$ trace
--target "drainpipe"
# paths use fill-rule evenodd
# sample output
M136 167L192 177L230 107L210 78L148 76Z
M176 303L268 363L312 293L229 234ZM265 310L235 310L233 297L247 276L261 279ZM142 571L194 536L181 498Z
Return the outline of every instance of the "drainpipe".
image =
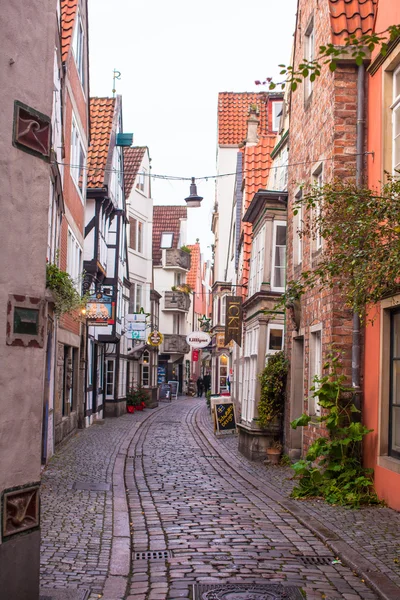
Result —
M365 93L364 89L365 85L365 66L363 64L358 67L357 78L357 115L356 138L356 185L361 188L363 184L364 139L364 125ZM360 357L361 353L360 338L360 317L358 313L353 313L352 348L352 386L356 391L360 391ZM356 406L360 410L360 398L356 398Z

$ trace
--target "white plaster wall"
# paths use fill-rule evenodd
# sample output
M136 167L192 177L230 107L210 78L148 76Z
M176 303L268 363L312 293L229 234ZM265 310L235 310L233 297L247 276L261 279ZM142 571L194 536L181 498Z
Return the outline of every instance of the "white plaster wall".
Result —
M0 190L0 204L7 209L0 221L0 252L1 258L0 281L0 381L2 392L0 429L0 490L40 480L41 438L45 349L6 346L6 323L8 295L12 293L44 298L45 292L50 172L48 163L12 146L14 100L18 100L51 117L52 113L53 88L54 45L56 26L56 3L50 0L30 0L30 2L12 2L3 7L0 18L1 53L0 80L8 84L1 86L0 137L0 167L2 174L2 184Z
M227 177L222 177L216 180L216 199L218 203L219 223L219 239L215 251L217 255L216 262L216 269L214 276L214 281L229 281L225 278L225 274L229 249L229 239L231 223L232 207L234 199L235 181L235 175ZM238 148L227 148L223 147L218 149L217 162L217 174L235 173L236 169L237 156ZM232 278L232 268L228 270ZM235 213L233 218L236 219Z

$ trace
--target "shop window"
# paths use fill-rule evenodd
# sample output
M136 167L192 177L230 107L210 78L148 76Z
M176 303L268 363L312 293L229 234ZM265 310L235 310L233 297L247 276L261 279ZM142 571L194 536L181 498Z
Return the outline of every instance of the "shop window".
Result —
M114 396L114 389L115 367L115 361L112 359L108 359L106 362L106 397L109 398L113 398Z
M228 391L228 357L225 355L221 355L219 358L219 391L220 393Z
M149 387L150 381L150 355L148 351L143 352L142 373L142 386L145 387Z

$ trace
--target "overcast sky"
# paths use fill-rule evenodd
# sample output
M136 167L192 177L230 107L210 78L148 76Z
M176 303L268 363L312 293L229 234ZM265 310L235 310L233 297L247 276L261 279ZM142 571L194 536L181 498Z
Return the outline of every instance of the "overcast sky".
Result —
M202 0L198 2L181 0L89 0L90 96L112 96L113 68L121 72L121 79L117 83L117 93L122 94L124 131L134 133L134 145L149 146L153 173L186 177L200 177L215 174L218 92L240 92L263 91L253 83L268 76L278 77L278 64L289 62L295 22L296 0ZM215 195L214 180L198 183L198 194L204 197L201 208L189 210L188 244L199 236L206 259L210 256L208 246L213 242L210 230L211 213ZM184 198L189 195L189 182L152 181L152 194L155 204L184 204Z

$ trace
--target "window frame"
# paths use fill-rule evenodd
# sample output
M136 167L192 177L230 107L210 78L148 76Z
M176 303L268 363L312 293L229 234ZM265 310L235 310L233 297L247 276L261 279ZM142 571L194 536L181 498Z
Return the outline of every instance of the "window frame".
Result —
M306 30L304 38L304 44L305 54L304 58L309 62L312 62L315 58L315 39L314 18L312 18L309 23ZM305 103L311 98L313 90L313 83L310 79L310 73L304 80L304 97Z
M79 243L76 236L70 227L68 225L67 240L67 272L70 276L77 291L80 292L80 286L82 274L82 263L83 251L82 247Z
M391 137L392 137L392 174L395 175L396 173L396 166L397 168L397 176L400 176L400 66L399 66L393 71L392 92L392 102L390 108L392 112ZM395 134L396 130L396 113L399 113L399 130L397 134ZM399 154L397 158L397 165L396 162L396 139L399 139ZM396 90L396 83L398 83L399 90ZM395 78L398 76L398 80Z
M75 22L75 26L74 30L72 47L75 63L82 89L84 89L85 83L85 33L81 16L79 10L78 10Z
M303 206L299 205L297 214L294 217L294 229L293 227L294 243L293 245L294 249L294 262L296 266L301 265L303 261L303 240L300 234L301 230L301 225L303 221ZM295 201L296 201L302 198L302 190L300 189L295 196Z
M283 292L285 291L286 275L286 259L287 237L287 221L282 221L274 220L273 227L272 255L271 268L271 291ZM280 267L275 265L277 253L277 227L285 227L286 233L286 240L284 256L284 266ZM283 269L283 276L284 286L279 286L275 285L275 268L279 268ZM279 246L280 249L283 246Z
M313 185L319 187L317 188L322 188L324 184L323 181L323 165L321 162L314 170L312 174L312 179ZM314 250L319 251L322 247L322 237L318 228L314 242ZM321 203L318 201L313 209L313 214L316 214L319 218L321 211Z
M309 363L310 367L309 376L309 390L312 386L319 387L313 382L314 376L322 377L322 325L318 324L310 329L309 342ZM308 402L309 408L308 412L310 416L321 417L321 407L317 399L310 394Z
M389 357L390 364L389 397L388 426L388 456L396 459L400 459L400 446L398 451L393 448L393 423L394 419L393 414L395 408L399 409L400 414L400 403L394 403L393 400L393 369L393 364L395 360L400 362L400 356L396 357L393 356L394 338L394 328L393 324L395 315L400 314L400 308L398 308L390 311L390 359Z
M277 101L279 100L272 102L272 114L271 127L273 132L278 132L280 129L280 123L282 115L283 115L284 101L283 100ZM278 105L280 105L280 113L278 116Z
M114 398L114 394L115 390L114 391L115 381L115 359L113 358L108 358L106 359L105 372L105 398L107 399ZM108 376L110 374L112 374L112 381L110 382L109 383ZM111 362L113 366L112 370L109 370L109 365ZM109 386L112 386L112 393L110 394L108 390L109 390Z
M172 248L173 243L174 233L172 232L163 232L161 233L160 244L160 248L163 249L168 249ZM165 242L163 245L163 240L164 236L171 236L171 241L169 245L165 245Z
M72 114L71 130L70 167L70 175L78 192L80 198L83 204L85 199L87 175L86 162L87 157L78 124L74 114ZM82 179L82 190L80 187L80 182ZM82 158L82 164L80 163Z

